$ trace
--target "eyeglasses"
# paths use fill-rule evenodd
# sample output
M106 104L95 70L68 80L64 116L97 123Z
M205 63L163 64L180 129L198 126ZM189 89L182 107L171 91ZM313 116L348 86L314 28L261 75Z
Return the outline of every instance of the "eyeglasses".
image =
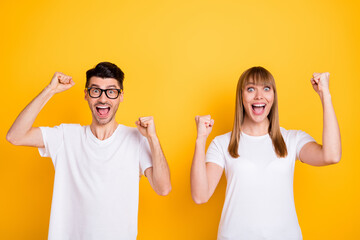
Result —
M87 88L87 90L91 98L98 98L103 94L101 93L105 92L105 95L110 99L114 99L118 98L119 95L122 91L122 89L104 89L89 87L91 88Z

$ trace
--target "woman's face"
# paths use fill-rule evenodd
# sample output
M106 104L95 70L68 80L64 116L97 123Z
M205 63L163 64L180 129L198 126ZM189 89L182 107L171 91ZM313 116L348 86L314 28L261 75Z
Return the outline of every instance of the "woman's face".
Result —
M272 107L274 100L274 91L270 85L256 85L252 83L248 83L244 88L242 93L243 99L243 104L245 112L245 117L252 122L257 123L261 123L265 121L269 121L267 117Z

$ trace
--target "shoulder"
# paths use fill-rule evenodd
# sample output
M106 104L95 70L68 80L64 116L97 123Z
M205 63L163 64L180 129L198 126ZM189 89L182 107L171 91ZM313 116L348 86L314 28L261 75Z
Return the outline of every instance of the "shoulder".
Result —
M229 144L231 136L231 132L229 132L224 134L223 134L215 137L212 142L219 146L219 147L223 147L227 148Z
M230 132L220 135L217 136L213 139L218 141L221 142L226 141L230 141L231 133L232 132Z
M280 130L285 142L294 141L298 141L304 138L311 138L311 136L305 132L301 130L297 130L291 129L293 130L287 130L284 128L280 127Z
M125 126L127 125L118 124L118 128L119 132L128 134L136 135L140 134L138 130L136 129L138 128L133 127Z
M87 126L83 126L79 124L62 124L58 127L63 131L64 135L74 136L77 135L84 135L86 131L86 127L89 127Z
M44 132L58 132L71 133L75 133L81 131L85 129L85 126L81 126L80 124L62 124L52 127L40 127L41 131Z
M293 133L293 132L297 130L288 130L282 127L280 127L280 131L283 136L286 136Z
M300 130L296 130L292 129L288 130L282 127L280 127L280 131L283 137L286 138L296 137L296 136Z
M86 126L83 126L79 124L61 124L57 127L64 129L65 130L80 130L85 129Z
M141 138L144 138L141 134L137 129L136 127L131 127L120 124L119 124L117 130L118 137L119 136L129 139L133 139L139 141L143 139Z

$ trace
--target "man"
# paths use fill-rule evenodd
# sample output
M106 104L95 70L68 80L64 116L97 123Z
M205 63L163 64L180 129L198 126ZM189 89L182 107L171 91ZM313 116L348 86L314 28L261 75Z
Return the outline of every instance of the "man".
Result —
M55 168L55 175L52 205L48 238L52 240L79 239L89 240L96 239L136 239L137 233L138 200L140 175L145 175L153 189L160 195L167 195L171 189L169 168L156 134L153 117L142 117L136 122L137 130L117 123L115 117L119 105L123 100L123 82L124 74L116 65L108 62L101 62L94 68L87 71L87 77L85 93L85 99L88 103L92 114L92 122L90 126L82 126L78 124L62 124L53 128L32 126L41 109L54 94L70 89L74 84L72 78L62 73L55 73L49 85L20 113L7 134L7 140L14 145L30 146L39 148L40 155L44 157L51 157Z

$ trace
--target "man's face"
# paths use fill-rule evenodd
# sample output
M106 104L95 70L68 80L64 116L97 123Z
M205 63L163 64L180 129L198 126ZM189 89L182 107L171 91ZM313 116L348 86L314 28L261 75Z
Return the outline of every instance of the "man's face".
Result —
M90 96L89 91L85 88L85 100L87 100L92 113L93 121L100 125L104 125L116 120L115 117L119 104L119 103L123 101L123 95L122 91L116 99L112 99L108 98L105 92L98 89L106 90L104 89L115 89L110 93L116 92L115 88L116 89L120 89L119 83L116 79L112 78L102 78L93 76L89 79L89 83L88 88L92 88L93 92ZM94 93L101 93L100 97L96 98L90 97L92 96L96 96Z

